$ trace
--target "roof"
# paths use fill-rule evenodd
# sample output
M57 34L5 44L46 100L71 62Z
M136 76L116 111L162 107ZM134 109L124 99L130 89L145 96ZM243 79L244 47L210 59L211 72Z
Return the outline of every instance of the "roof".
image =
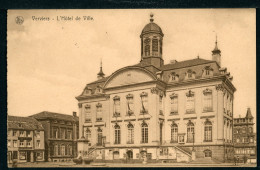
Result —
M58 113L46 111L45 111L29 116L32 117L38 120L47 119L52 119L70 121L79 121L79 118L77 116L75 117L71 115Z
M32 130L44 130L42 124L35 119L36 118L30 117L26 117L12 116L8 116L7 121L7 125L8 129L15 129Z
M152 32L154 33L158 33L163 35L162 30L156 23L151 22L145 26L142 31L141 35Z
M205 64L214 62L216 61L201 59L202 58L197 58L195 59L187 60L179 62L177 61L176 63L172 64L168 64L164 65L158 69L161 69L162 71L172 69L177 69L181 68L194 66L197 65Z
M253 118L252 114L251 113L251 109L249 108L247 109L246 118Z

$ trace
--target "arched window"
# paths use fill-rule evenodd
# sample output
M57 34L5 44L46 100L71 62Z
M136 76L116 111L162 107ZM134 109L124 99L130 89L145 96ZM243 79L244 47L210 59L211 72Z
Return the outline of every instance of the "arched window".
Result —
M212 140L212 123L211 122L207 120L204 125L204 141L207 142L211 142Z
M194 124L193 123L189 121L189 123L187 125L187 143L191 143L194 142Z
M153 40L152 38L152 51L154 52L158 52L158 39L154 38Z
M149 56L150 54L150 39L148 38L146 39L145 40L145 56Z
M115 128L115 144L120 144L120 138L121 140L120 131L120 126L116 124L114 128Z
M178 114L178 95L174 93L171 95L170 94L171 101L170 105L171 103L171 110L170 114Z
M178 128L177 124L173 123L171 127L171 142L173 143L177 143L178 141Z
M127 127L128 128L128 132L127 137L128 137L127 142L129 144L133 144L134 142L134 127L130 122Z
M100 146L102 145L102 129L100 128L98 128L97 133L97 145Z
M128 152L127 150L127 158L129 159L133 159L133 153L130 149Z
M142 141L140 142L144 143L148 143L148 125L146 123L142 123L141 128L142 126L142 132L141 130L142 137Z
M91 139L91 133L90 129L87 128L86 133L86 140L90 141Z
M207 149L207 150L204 151L205 157L212 157L212 151Z

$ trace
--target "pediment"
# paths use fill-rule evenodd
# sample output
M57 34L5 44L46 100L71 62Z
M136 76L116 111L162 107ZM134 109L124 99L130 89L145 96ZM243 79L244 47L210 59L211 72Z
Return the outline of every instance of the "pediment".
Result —
M150 72L144 69L138 68L129 68L127 69L123 69L116 72L108 79L104 86L106 88L116 87L121 86L135 84L156 80L156 76L154 75Z

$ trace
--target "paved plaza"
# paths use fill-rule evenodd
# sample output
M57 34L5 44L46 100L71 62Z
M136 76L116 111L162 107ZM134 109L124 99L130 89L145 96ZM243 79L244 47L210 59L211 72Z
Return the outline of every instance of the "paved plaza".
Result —
M237 165L235 165L232 163L212 164L201 164L195 163L197 164L187 163L152 163L144 164L136 163L138 164L133 164L115 163L117 164L111 163L93 163L86 165L76 165L75 163L71 162L41 162L39 163L18 163L17 167L62 167L66 168L73 167L256 167L256 164L243 164L241 163ZM12 163L7 166L12 167Z

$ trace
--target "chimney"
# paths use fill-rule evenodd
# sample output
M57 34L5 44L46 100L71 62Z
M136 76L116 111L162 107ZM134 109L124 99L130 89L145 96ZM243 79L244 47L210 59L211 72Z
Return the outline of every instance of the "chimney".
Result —
M76 117L77 116L77 112L73 112L73 117Z

